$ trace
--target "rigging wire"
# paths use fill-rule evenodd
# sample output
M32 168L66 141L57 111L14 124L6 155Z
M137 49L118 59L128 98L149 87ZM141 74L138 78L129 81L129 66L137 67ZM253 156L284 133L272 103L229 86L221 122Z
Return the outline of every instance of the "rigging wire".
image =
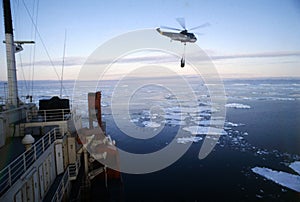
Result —
M30 18L30 19L34 26L36 30L36 32L41 42L43 47L45 50L47 56L51 65L52 66L55 73L59 81L60 79L60 77L58 73L54 64L54 63L51 58L48 50L43 40L39 31L29 10L24 1L25 0L22 0L24 6Z
M57 68L51 58L48 50L39 31L37 26L38 18L39 4L39 0L33 2L32 11L30 11L24 0L22 0L25 9L31 21L33 26L32 25L31 37L31 39L34 32L34 41L36 41L37 37L39 38L45 51L49 61L57 77L61 82L61 97L62 95L62 90L63 90L67 93L66 89L63 85L63 75L65 60L65 48L66 44L64 44L64 52L62 68L62 74L60 77L57 71ZM33 52L31 48L29 59L30 57L30 63L31 65L29 71L29 81L26 79L23 67L22 58L20 54L20 60L23 78L24 78L25 86L27 91L27 95L31 94L33 96L34 78L35 61L36 57L36 44L33 48ZM20 4L19 0L17 0L17 5L19 9ZM19 12L14 12L15 16ZM65 34L65 43L66 41L66 32ZM16 6L15 3L14 6ZM16 11L16 9L13 10ZM30 82L31 79L31 84Z
M19 13L20 7L20 3L18 0L17 2L13 2L13 14L15 21L15 27L17 28L21 27L19 26L20 24L20 16L18 15ZM25 75L24 66L23 68L22 52L19 52L18 56L19 54L20 67L22 75L21 76L23 77L23 81L25 85L25 91L28 95L29 91L29 89L27 80ZM15 35L18 39L19 38L21 37L19 32L15 33Z
M28 90L31 91L31 86L30 88L31 83L32 67L33 63L32 62L32 58L33 50L35 46L31 47L30 46L29 53L29 64L30 64L28 73L29 77L29 87L30 89ZM35 30L33 25L31 25L30 39L34 38L33 37L33 35ZM33 0L32 9L31 7L32 11L32 14L34 17L35 13L35 0ZM27 94L29 95L30 92Z
M29 67L26 75L25 67L23 65L23 59L21 58L24 58L22 52L18 53L20 66L21 71L24 82L24 84L26 91L26 97L33 94L33 81L35 58L35 54L36 46L34 46L29 49ZM15 1L12 1L13 9L13 16L14 14L15 24L16 30L20 30L22 29L21 24L20 17L22 13L20 6L21 5L19 0ZM37 24L38 15L39 1L40 0L34 0L32 6L32 13L34 17L35 15L35 24ZM30 31L31 29L31 34L30 38L33 38L33 34L34 36L34 40L36 40L36 31L34 25L32 25ZM22 32L18 31L14 33L17 38L21 38L23 37L19 34L22 34ZM29 11L28 6L26 9L27 13Z
M33 50L32 63L32 67L31 82L31 94L33 97L33 90L34 82L34 78L35 62L36 50L36 46L35 44ZM36 13L35 25L37 25L38 19L39 2L39 1L40 0L37 0ZM37 31L36 26L35 28L34 37L34 41L36 41Z
M15 27L19 27L20 18L19 15L16 14L20 13L16 11L18 11L20 7L19 4L20 6L19 0L15 1L17 2L13 1L12 2L13 7L12 11L14 19L14 25ZM20 33L15 33L13 34L19 37Z
M29 65L28 73L29 77L28 75L29 85L32 83L30 82L32 67L31 69L32 63L31 59L32 57L32 52L33 48L31 46L29 49L29 57L28 57L29 59L29 63L28 67ZM33 34L34 28L33 30L33 25L31 25L30 31L31 35L30 33L30 37L31 39ZM35 11L34 7L35 3L31 4L33 5L31 9L32 9L32 10L33 16ZM29 95L29 94L30 93L26 94Z
M22 55L20 53L19 55L20 65L23 78L24 78L25 87L27 95L28 95L29 92L27 91L29 90L27 81L25 75L23 65L22 59Z
M66 29L65 32L64 45L63 54L62 65L61 80L60 96L62 98L63 81L64 71L65 56L66 45L67 31Z

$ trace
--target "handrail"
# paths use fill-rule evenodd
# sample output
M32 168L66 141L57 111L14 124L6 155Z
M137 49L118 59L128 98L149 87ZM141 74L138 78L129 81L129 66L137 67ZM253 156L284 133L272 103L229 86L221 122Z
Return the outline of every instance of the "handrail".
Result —
M69 165L66 170L66 171L63 176L56 190L55 194L54 194L52 199L51 202L58 202L62 201L63 196L65 192L65 191L69 185L69 184L71 180L75 180L78 174L81 163L80 158L78 158L76 162L73 164L69 164Z
M56 139L60 139L63 137L62 136L59 131L59 128L54 128L46 134L41 138L27 150L18 157L3 169L0 172L0 196L1 196L25 173L28 169L50 146Z
M55 193L52 198L51 202L58 202L62 201L62 199L64 195L65 190L66 190L69 185L70 179L70 177L69 166L67 170L66 168L66 171L63 176L60 183L59 184Z
M58 121L65 121L70 119L71 117L72 111L71 113L70 109L50 109L52 110L47 110L31 111L27 111L26 114L26 118L27 122L41 122Z
M3 97L0 97L0 105L5 105L6 101Z
M69 185L69 184L71 180L75 180L78 174L81 163L80 158L78 158L76 162L73 164L69 164L69 165L66 170L66 171L63 176L56 190L55 194L54 194L52 199L51 202L58 202L62 201L63 196L65 192L65 191Z

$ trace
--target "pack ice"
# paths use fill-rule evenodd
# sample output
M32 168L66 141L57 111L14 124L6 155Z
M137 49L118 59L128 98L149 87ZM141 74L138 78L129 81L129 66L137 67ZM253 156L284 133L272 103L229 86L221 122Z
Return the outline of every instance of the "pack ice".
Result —
M263 167L256 167L252 168L252 170L253 172L262 176L278 184L298 192L300 192L300 176L298 175L285 172L281 171L278 171ZM295 161L288 166L300 175L300 161Z

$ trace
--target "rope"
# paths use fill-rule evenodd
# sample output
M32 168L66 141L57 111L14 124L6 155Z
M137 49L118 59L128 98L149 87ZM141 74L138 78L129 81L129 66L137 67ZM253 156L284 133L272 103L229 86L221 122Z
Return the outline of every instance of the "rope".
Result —
M186 43L184 43L184 47L183 58L185 58L186 48Z

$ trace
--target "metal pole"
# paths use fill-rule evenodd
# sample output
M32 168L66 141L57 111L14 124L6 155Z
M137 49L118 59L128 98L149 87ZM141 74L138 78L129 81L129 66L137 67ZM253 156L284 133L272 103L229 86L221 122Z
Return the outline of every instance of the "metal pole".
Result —
M3 0L4 19L5 29L5 38L6 48L7 68L8 89L8 104L10 108L14 108L18 107L18 98L17 77L16 73L15 54L15 48L13 36L13 31L12 20L11 11L10 0Z
M84 168L86 181L86 185L90 186L89 185L89 179L88 175L89 171L88 164L88 153L86 148L84 147L83 146L84 160Z

